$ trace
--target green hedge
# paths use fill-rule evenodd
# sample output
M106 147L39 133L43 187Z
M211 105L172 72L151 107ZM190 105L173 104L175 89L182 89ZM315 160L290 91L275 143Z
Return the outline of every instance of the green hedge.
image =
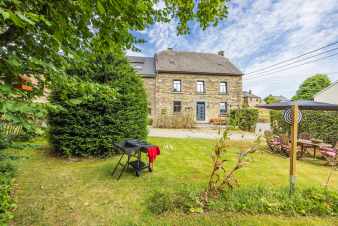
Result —
M235 109L231 110L230 115L230 125L236 127L237 127L243 130L250 131L254 129L258 119L258 115L259 113L257 109L251 108L243 108L241 109Z
M299 133L306 132L310 134L315 138L322 139L326 142L333 144L338 140L338 112L318 111L302 111L303 118L301 123L299 127ZM290 132L290 125L284 122L283 115L283 111L271 111L270 113L271 125L274 133L277 134L281 133Z
M134 74L127 74L115 79L115 86L100 84L90 81L84 81L77 78L67 78L65 77L54 79L53 89L51 97L52 103L62 107L49 112L50 137L50 141L56 152L68 156L72 155L79 156L103 156L112 153L112 144L126 138L137 138L144 139L147 134L147 106L145 94L142 81Z

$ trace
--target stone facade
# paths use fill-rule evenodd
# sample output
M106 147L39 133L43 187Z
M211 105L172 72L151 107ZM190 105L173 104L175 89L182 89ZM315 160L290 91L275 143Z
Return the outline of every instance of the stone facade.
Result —
M145 91L146 91L148 103L148 111L150 118L154 119L155 105L155 78L153 77L143 77Z
M239 70L225 57L221 50L218 54L178 51L168 49L155 54L154 57L145 57L129 56L128 59L131 64L143 79L148 99L149 116L152 120L154 126L168 126L164 124L170 121L174 123L185 124L188 128L193 122L198 123L204 123L215 122L214 119L218 120L220 116L225 116L234 108L239 108L242 104L243 99L242 84L242 77L243 73ZM176 88L174 91L174 80Z
M187 111L191 111L193 114L195 122L206 123L211 119L220 117L220 103L222 102L227 104L227 112L231 109L240 107L242 96L242 76L234 75L209 75L160 73L154 78L144 78L145 88L147 91L149 107L151 108L151 117L155 123L157 118L162 114L175 115L173 107L175 101L181 101L181 112ZM196 117L197 115L197 102L201 102L205 103L205 121L198 121ZM181 92L173 92L173 80L181 80ZM196 87L197 81L204 81L205 91L204 93L198 93ZM220 82L227 82L227 93L220 93Z
M262 101L260 97L243 97L243 106L248 107L255 107L257 105L262 103Z

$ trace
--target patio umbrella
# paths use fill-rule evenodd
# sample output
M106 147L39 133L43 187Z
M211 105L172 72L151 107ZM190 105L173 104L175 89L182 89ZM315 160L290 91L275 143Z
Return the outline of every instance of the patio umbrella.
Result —
M294 192L295 188L296 180L296 160L297 144L298 124L299 114L299 110L311 110L334 111L338 111L338 105L326 103L312 101L302 100L295 101L284 101L276 103L268 104L264 104L256 105L256 107L261 108L275 110L287 110L291 109L291 140L290 163L290 169L289 173L290 177L290 194Z

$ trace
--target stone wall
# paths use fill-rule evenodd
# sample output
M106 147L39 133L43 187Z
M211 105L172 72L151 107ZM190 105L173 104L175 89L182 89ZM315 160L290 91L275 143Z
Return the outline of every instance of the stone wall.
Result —
M207 75L187 74L169 74L161 73L156 76L155 92L154 95L155 99L154 110L152 110L154 121L162 114L169 114L167 115L175 114L173 111L173 101L181 101L182 105L182 112L187 111L192 111L196 121L196 106L197 102L205 102L205 122L209 122L213 118L217 118L219 115L219 102L228 102L228 110L231 108L236 108L240 107L242 99L242 76ZM172 91L172 86L173 80L181 80L181 92L177 93ZM204 81L205 87L205 93L201 94L196 91L196 81ZM221 94L219 91L219 84L223 81L228 83L228 90L227 94Z
M149 117L152 118L154 117L155 113L155 78L153 77L143 77L145 91L146 91L148 103Z

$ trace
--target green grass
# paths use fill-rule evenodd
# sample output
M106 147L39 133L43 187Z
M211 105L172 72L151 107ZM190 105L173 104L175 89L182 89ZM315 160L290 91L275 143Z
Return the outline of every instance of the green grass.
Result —
M111 177L112 170L119 156L108 159L64 159L55 157L50 154L48 146L43 139L37 140L35 144L41 144L40 149L34 146L21 150L9 149L9 154L19 156L18 163L18 172L15 188L15 196L17 207L13 224L18 225L137 225L180 225L337 225L338 221L332 218L298 217L280 217L265 215L248 215L232 214L221 212L212 212L201 214L188 214L174 213L158 216L152 215L146 207L146 201L155 190L173 192L177 191L184 187L188 186L192 189L201 190L206 186L211 168L211 153L215 140L194 139L150 138L149 141L160 146L162 151L155 163L155 171L151 173L144 173L139 179L131 173L125 173L119 181ZM288 159L261 151L252 155L248 166L239 171L238 178L242 187L260 184L285 188L288 184ZM301 162L297 164L298 187L321 187L326 181L330 168L317 164L318 162ZM250 143L238 142L233 142L229 157L228 167L231 167L239 151L245 149L251 145ZM334 190L338 189L337 173L335 173L330 183L330 189Z

